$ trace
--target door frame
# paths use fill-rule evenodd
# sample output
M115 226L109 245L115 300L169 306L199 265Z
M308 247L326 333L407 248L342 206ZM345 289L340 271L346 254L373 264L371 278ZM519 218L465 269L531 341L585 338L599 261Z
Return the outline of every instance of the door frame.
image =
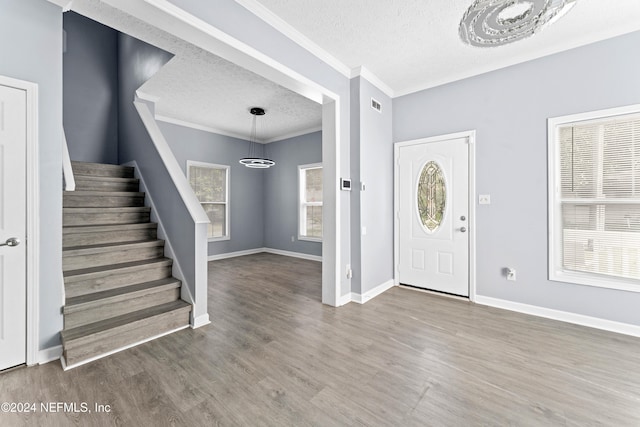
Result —
M399 285L399 184L399 156L401 147L427 144L462 138L466 138L468 142L468 164L469 180L468 184L469 204L469 279L469 295L468 299L473 302L476 296L476 226L475 183L476 179L475 174L475 153L476 131L470 130L461 132L411 140L398 142L394 143L394 282L396 286Z
M38 84L31 82L16 79L0 75L0 85L26 91L26 170L26 254L26 365L38 364L39 346L39 254L40 243L38 213L39 213L39 167L38 144Z

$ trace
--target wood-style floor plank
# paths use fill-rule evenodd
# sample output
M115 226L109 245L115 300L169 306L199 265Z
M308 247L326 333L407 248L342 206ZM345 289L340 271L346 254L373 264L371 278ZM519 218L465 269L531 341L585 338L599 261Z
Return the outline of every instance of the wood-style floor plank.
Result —
M0 413L0 426L51 426L86 425L163 426L167 425L216 426L448 426L466 425L640 426L640 339L477 305L471 303L395 287L363 305L352 303L337 309L321 305L321 264L272 254L260 254L209 263L209 312L212 324L196 330L184 330L63 373L58 362L0 373L0 402L69 402L110 405L111 413Z

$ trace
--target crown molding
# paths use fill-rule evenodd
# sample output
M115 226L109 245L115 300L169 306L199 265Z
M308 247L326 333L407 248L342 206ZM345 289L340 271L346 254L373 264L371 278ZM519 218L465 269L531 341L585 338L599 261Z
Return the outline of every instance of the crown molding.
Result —
M248 141L247 136L203 125L171 117L159 115L155 115L155 119L158 121L185 127L193 129L221 135L244 140ZM264 141L255 141L259 143L264 143Z
M284 20L272 12L256 0L234 0L239 4L294 42L302 47L346 77L350 78L351 74L349 67L297 30Z
M158 96L152 95L145 92L139 91L141 90L136 90L136 95L139 99L156 104L160 101L160 97Z
M322 130L322 126L318 126L309 128L296 131L283 135L269 139L265 140L264 143L270 143L284 140L320 131Z
M367 68L363 66L355 68L351 70L351 79L359 76L365 79L375 86L390 98L394 98L396 95L393 89L387 85Z
M48 0L49 2L57 5L62 8L63 13L64 12L68 12L72 8L73 0Z

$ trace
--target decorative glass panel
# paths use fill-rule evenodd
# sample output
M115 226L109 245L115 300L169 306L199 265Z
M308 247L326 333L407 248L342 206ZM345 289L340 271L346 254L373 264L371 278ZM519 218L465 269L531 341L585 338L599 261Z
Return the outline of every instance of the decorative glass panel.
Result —
M446 202L446 190L444 177L441 169L436 162L430 161L423 167L420 177L417 190L417 203L420 219L423 225L428 231L433 232L440 226L444 217Z

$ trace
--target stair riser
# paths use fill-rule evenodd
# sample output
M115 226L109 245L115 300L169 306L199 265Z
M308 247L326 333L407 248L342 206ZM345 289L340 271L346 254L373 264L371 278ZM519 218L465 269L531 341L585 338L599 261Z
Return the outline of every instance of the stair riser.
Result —
M76 341L64 342L65 349L64 354L67 365L73 365L87 359L101 355L161 334L166 333L189 324L189 319L190 307L187 309L177 310L167 313L149 318L135 323L112 329L103 333L94 335L90 337Z
M145 295L138 296L124 301L115 301L111 302L107 300L100 305L93 304L85 310L75 312L64 315L64 328L68 329L92 323L128 313L177 300L180 296L180 288L174 288L159 292L149 293Z
M90 207L140 207L144 206L144 196L93 196L71 195L65 195L63 198L63 207L67 208Z
M125 249L114 249L113 251L95 254L70 256L63 256L63 271L82 269L136 261L158 258L163 256L164 246L156 246L154 247L148 247Z
M148 222L150 221L150 212L122 212L116 213L102 212L100 213L65 213L63 217L63 226L88 225L124 224Z
M134 169L130 167L117 166L113 165L89 165L80 163L72 162L72 168L74 175L86 175L96 177L104 177L127 178L134 178Z
M120 273L116 273L103 277L82 279L82 276L75 276L72 278L65 278L65 294L67 298L75 297L122 287L171 277L172 273L172 269L171 265L136 270Z
M63 248L79 246L94 245L123 242L147 240L152 240L157 238L157 231L154 227L150 229L141 229L122 231L108 232L110 233L100 232L81 233L67 234L63 234Z
M83 180L76 178L76 191L101 191L110 192L108 191L117 192L135 192L139 191L139 186L138 182L117 182L103 181Z

